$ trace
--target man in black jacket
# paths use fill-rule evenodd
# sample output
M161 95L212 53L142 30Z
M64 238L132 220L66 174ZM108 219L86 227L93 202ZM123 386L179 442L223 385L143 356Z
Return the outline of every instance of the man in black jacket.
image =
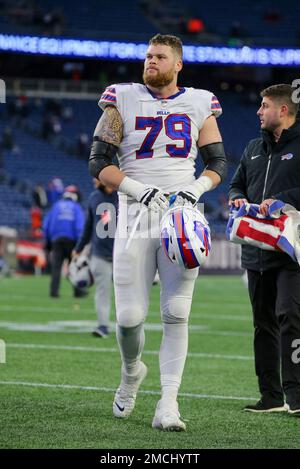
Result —
M249 293L253 311L255 332L254 339L255 368L262 398L256 404L246 406L244 410L254 412L279 412L288 410L291 414L300 415L300 362L299 358L300 320L300 266L286 254L268 251L251 246L242 245L242 266L247 269ZM262 102L257 114L260 120L262 132L261 137L250 141L245 150L230 186L230 202L239 207L245 202L260 204L260 213L266 215L270 203L276 198L290 204L300 211L300 124L296 119L299 106L294 98L295 90L288 84L279 84L267 88L261 92ZM284 405L284 395L285 395L288 406Z

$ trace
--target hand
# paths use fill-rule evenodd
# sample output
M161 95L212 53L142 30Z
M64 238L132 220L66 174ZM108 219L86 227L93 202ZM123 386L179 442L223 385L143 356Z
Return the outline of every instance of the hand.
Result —
M156 186L152 185L147 185L133 179L127 176L125 176L119 185L119 191L124 193L132 197L152 210L156 212L163 210L168 208L169 204L167 197L170 195L164 193L161 189Z
M173 199L172 204L174 206L180 206L184 205L195 206L202 195L213 188L213 180L207 176L203 174L191 184L186 187L182 190L178 191L175 195L175 199Z
M187 205L191 206L195 206L197 203L198 199L196 195L187 189L188 190L183 190L176 193L172 203L172 206L187 206Z
M235 199L235 200L230 199L229 202L229 206L232 205L233 205L237 208L239 208L244 204L248 203L247 199L243 198L239 199Z
M167 198L169 194L163 192L162 190L155 186L146 186L136 197L139 202L142 203L150 209L154 211L154 212L158 212L167 209L169 206L169 202Z
M273 203L275 199L270 199L272 198L264 200L260 205L259 210L259 211L263 216L267 216L269 213L269 206Z

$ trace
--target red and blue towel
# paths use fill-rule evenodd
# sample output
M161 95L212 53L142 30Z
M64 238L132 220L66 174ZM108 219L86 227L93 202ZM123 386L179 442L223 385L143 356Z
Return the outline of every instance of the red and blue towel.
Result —
M231 207L229 218L226 230L226 236L228 240L234 243L251 245L262 249L287 253L292 259L300 264L300 213L294 207L279 200L275 200L269 207L267 217L264 216L259 213L259 205L255 204L244 204L239 208Z

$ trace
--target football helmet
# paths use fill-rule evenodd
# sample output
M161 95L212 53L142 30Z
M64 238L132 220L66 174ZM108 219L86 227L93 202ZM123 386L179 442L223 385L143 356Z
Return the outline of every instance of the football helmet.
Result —
M68 277L73 286L80 289L86 288L91 286L94 282L93 276L90 269L89 258L83 255L82 255L73 259L70 264L69 267Z
M162 220L160 233L161 243L168 258L174 263L187 269L191 269L201 267L205 262L209 255L211 248L211 242L210 229L206 219L196 207L184 206L179 207L173 207L168 210Z

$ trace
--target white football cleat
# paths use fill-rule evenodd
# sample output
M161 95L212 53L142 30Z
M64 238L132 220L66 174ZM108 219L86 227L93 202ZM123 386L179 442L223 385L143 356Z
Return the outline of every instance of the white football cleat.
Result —
M152 422L152 427L160 429L166 431L177 431L177 432L186 430L186 426L184 422L180 420L180 414L178 408L178 404L175 400L170 402L165 400L160 400L157 405L155 415Z
M120 385L116 392L114 399L113 406L113 413L115 417L121 418L125 418L129 416L133 410L135 405L136 398L137 392L142 382L147 374L147 369L146 365L142 362L140 362L140 369L136 376L128 376L122 368L121 376L122 376Z

